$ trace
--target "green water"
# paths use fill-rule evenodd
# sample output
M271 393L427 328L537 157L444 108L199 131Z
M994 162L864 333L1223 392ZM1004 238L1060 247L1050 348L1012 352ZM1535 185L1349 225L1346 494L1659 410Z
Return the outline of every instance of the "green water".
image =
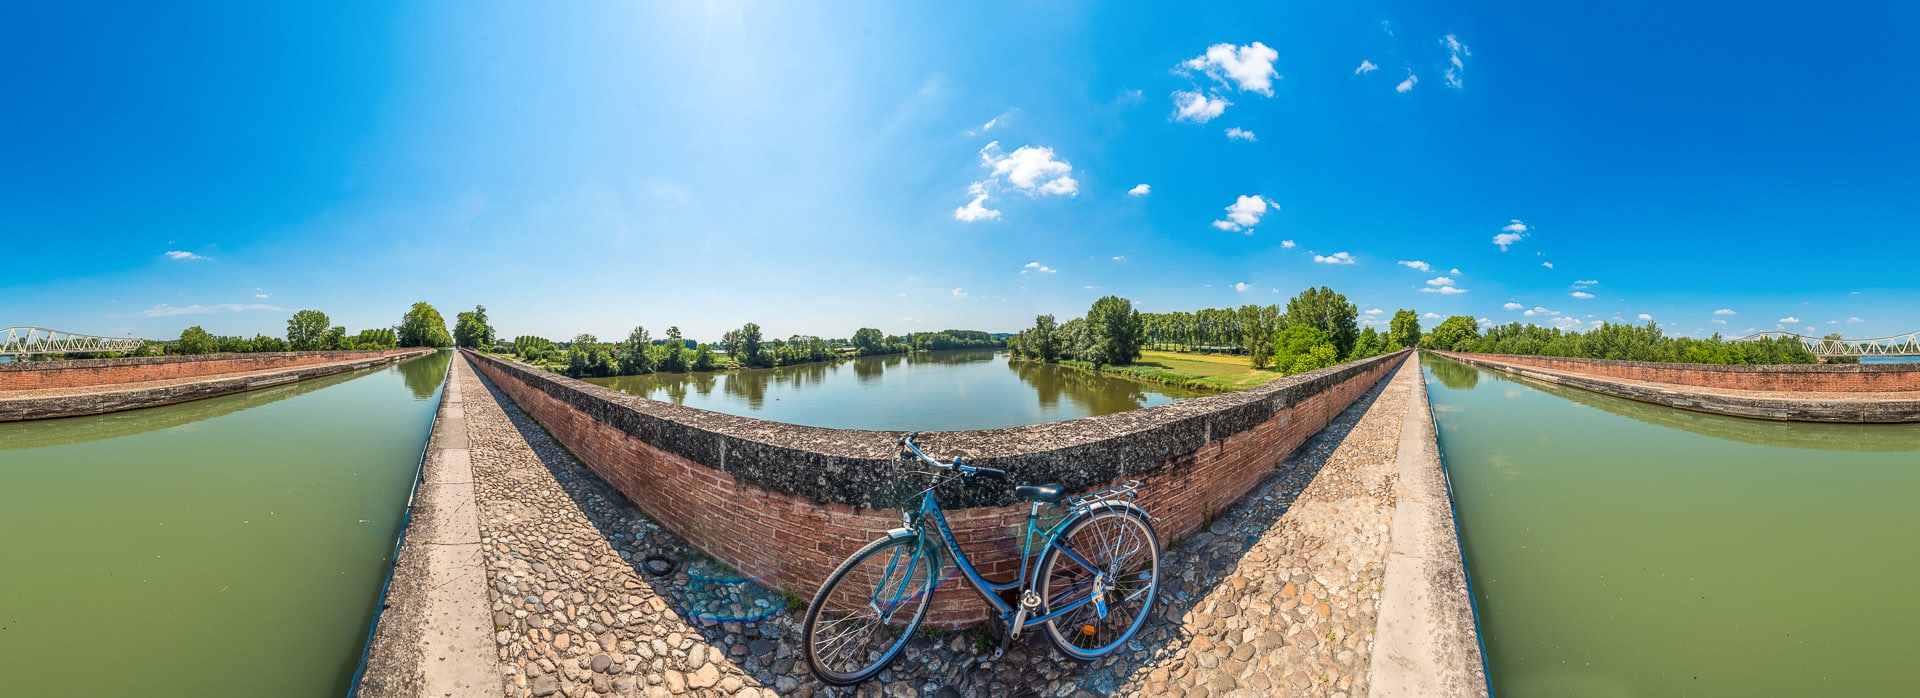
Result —
M1430 356L1422 359L1448 468L1496 695L1582 696L1912 695L1919 690L1920 557L1914 553L1920 517L1920 425L1828 425L1776 423L1692 413L1511 378Z
M587 379L627 393L703 409L782 422L834 428L886 430L959 430L1010 427L1127 411L1206 394L1199 391L1120 378L1057 365L1009 360L1005 353L988 350L957 350L853 358L848 361L721 373L665 374Z
M400 364L185 404L92 417L0 424L0 696L344 696L369 627L417 465L430 427L450 354L442 352Z

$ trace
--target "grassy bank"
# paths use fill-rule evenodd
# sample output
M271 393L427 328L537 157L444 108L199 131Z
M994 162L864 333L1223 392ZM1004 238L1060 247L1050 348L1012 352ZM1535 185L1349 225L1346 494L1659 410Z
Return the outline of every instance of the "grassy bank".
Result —
M1223 392L1242 390L1260 386L1284 376L1280 371L1253 369L1247 356L1146 350L1139 361L1131 365L1096 368L1088 361L1061 361L1060 365L1132 379L1195 389Z

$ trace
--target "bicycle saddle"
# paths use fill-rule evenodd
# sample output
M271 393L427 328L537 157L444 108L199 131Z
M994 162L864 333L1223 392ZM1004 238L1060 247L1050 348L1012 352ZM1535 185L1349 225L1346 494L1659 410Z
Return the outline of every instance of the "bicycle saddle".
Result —
M1061 486L1049 484L1050 485L1024 485L1016 487L1015 494L1020 498L1049 503L1057 503L1063 500L1066 494L1065 490Z

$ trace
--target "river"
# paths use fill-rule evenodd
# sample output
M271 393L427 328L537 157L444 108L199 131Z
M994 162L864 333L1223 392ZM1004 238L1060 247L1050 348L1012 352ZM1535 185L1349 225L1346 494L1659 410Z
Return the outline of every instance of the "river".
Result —
M445 351L403 363L190 403L97 416L0 424L0 678L0 696L340 696L346 693L371 623L451 354Z
M1519 379L1430 356L1423 363L1451 483L1496 696L1909 695L1920 683L1911 630L1920 621L1920 557L1911 553L1920 523L1920 425L1831 425L1770 422L1688 412Z

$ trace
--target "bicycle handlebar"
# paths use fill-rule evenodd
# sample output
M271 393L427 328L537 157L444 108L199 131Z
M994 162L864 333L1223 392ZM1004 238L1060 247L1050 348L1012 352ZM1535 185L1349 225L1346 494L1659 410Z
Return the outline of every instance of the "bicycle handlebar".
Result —
M942 469L952 469L958 471L966 479L970 481L977 477L983 476L1003 481L1007 479L1008 475L1004 470L987 467L968 466L962 463L959 457L954 458L951 463L943 463L924 453L912 440L918 432L911 432L899 439L899 444L908 452L929 464Z

